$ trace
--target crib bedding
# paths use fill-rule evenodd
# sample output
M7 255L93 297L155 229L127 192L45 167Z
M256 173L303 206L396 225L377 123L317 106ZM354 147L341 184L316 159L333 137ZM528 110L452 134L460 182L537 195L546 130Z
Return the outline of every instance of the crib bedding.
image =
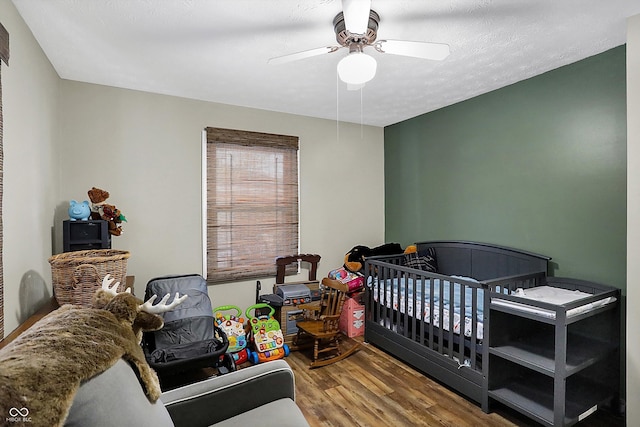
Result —
M453 329L455 334L460 334L462 306L464 305L464 333L465 337L471 337L473 328L473 287L453 281L444 280L441 287L440 279L434 278L425 280L402 277L385 280L376 280L369 284L375 301L395 310L413 317L414 313L420 313L422 320L430 324L432 317L434 327L440 327L440 318L442 317L443 329L449 331L451 310L453 313ZM476 339L483 340L483 318L484 312L483 289L476 287ZM466 277L453 276L452 279L478 283L475 279ZM431 313L431 284L433 284L433 317ZM453 282L453 310L452 310L450 286ZM440 316L440 308L442 304L442 316ZM422 297L423 286L425 293ZM382 295L382 302L379 301ZM464 304L461 303L464 297Z
M434 327L440 327L440 320L442 316L443 329L449 331L451 310L450 291L451 282L454 284L453 315L454 333L460 334L462 290L464 286L464 335L469 338L472 333L472 315L473 287L466 285L462 285L455 281L443 280L443 286L440 286L440 279L424 280L425 295L422 296L422 280L402 277L384 280L376 280L371 287L374 300L380 304L380 295L385 294L381 301L387 308L391 308L413 317L414 313L420 313L422 321L430 324L432 317ZM574 302L593 295L579 290L571 290L548 286L540 286L527 289L518 288L512 295L518 297L558 305ZM492 303L552 319L556 318L556 311L522 303L493 297ZM476 287L476 323L477 327L476 338L482 340L484 336L483 329L484 303L484 290ZM567 310L567 319L616 301L615 297L608 297L602 299L586 303L577 307ZM477 282L474 278L458 276L452 276L453 280ZM431 316L431 282L433 282L433 316ZM442 299L443 315L440 317L440 307L441 293ZM414 305L414 292L416 296Z
M558 305L562 305L575 302L581 299L594 296L592 294L576 290L571 290L548 286L540 286L527 289L518 288L512 295L521 298L553 304ZM556 319L556 311L519 302L497 298L493 298L491 303L538 315L552 319ZM574 308L567 310L567 318L579 315L616 301L616 297L608 297L586 303Z

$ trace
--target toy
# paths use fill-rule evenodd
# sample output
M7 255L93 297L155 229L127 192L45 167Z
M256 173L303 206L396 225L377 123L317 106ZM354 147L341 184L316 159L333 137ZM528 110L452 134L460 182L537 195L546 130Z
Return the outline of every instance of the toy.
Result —
M147 362L140 342L143 331L163 328L163 319L160 314L170 310L184 301L185 297L175 296L172 303L168 304L169 295L165 296L160 303L152 306L155 296L144 302L128 292L115 293L119 283L110 286L113 281L108 275L103 278L102 288L96 291L91 308L87 308L71 305L63 305L24 332L9 345L0 350L0 370L2 381L0 389L0 412L3 418L14 408L27 408L35 426L63 426L77 390L83 382L105 371L123 359L131 364L150 402L155 402L162 393L158 378Z
M330 271L327 276L331 279L337 280L343 284L347 284L349 289L349 293L351 293L360 290L364 284L364 280L363 276L349 271L344 267L340 267L340 268Z
M110 195L107 191L94 187L93 187L87 192L92 204L91 206L92 212L92 218L96 220L100 219L99 207L108 199Z
M233 358L236 364L241 364L247 362L249 357L248 349L246 349L247 343L247 337L244 324L245 320L242 316L242 311L237 306L231 305L216 307L213 311L217 325L224 331L228 338L229 346L227 351ZM223 315L223 311L229 310L235 310L236 314Z
M120 224L128 221L122 213L115 205L107 204L106 201L110 195L107 191L94 187L88 191L88 195L91 201L91 218L95 220L105 220L108 224L108 232L112 235L117 236L121 235L123 231Z
M360 245L354 247L345 255L344 262L344 267L349 271L353 273L364 274L364 262L367 257L383 255L389 255L402 254L403 250L399 243L386 243L374 248L370 248L366 246Z
M276 310L267 304L263 303L259 303L248 307L245 313L249 320L250 331L251 335L250 342L252 342L255 351L249 351L249 360L254 364L283 358L289 355L290 351L288 345L284 343L284 337L278 321L273 316ZM269 315L262 315L250 316L253 309L257 313L261 309L269 309Z
M89 202L85 200L81 204L75 200L71 200L68 212L71 221L81 220L85 221L89 219L91 211L89 206Z
M124 220L126 223L126 218L122 215L120 210L113 205L105 204L102 205L102 213L101 218L108 222L108 230L110 234L118 236L122 234L122 228L119 224Z

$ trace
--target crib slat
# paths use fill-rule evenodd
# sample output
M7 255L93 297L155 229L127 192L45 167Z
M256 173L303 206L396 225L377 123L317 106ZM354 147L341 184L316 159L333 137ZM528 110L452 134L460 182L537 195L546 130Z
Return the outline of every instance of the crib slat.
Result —
M408 299L408 284L409 280L401 280L404 275L400 270L396 270L396 277L399 283L404 283L403 289L404 297L402 293L399 288L398 303L398 308L404 306L404 313L400 316L403 318L398 320L400 320L401 332L402 336L407 337L408 335L408 314L409 310Z
M440 295L439 302L438 319L438 323L439 327L437 328L438 336L438 349L440 354L444 354L444 332L443 334L444 328L444 302L442 297L444 294L444 281L440 279L439 284L439 291L438 295ZM435 297L432 295L432 299Z
M463 284L457 284L460 288L460 298L459 302L460 306L460 312L459 316L460 328L458 336L459 338L457 345L458 354L459 354L460 363L464 363L465 359L465 337L466 317L465 319L466 311L466 294L468 291L467 287Z
M447 309L449 313L448 338L448 350L447 354L453 357L455 356L454 351L454 323L455 317L453 308L455 301L455 297L454 290L455 286L454 282L447 281L446 283L449 283L449 306Z
M416 295L417 291L418 290L414 289L413 298L409 299L408 301L412 308L413 316L409 316L408 319L410 323L409 327L411 335L411 340L416 341L417 336L418 332L417 330L418 320L420 317L416 303L417 300ZM410 276L414 284L413 287L415 288L417 283L419 283L417 274L413 273L410 273L409 278Z
M388 272L386 266L376 266L379 276L381 280L378 284L378 309L380 317L379 320L380 324L386 327L388 327L386 320L386 307L387 275Z
M437 321L436 312L437 307L434 296L436 291L436 282L433 280L431 280L430 293L431 297L429 298L430 302L430 315L429 320L430 338L431 336L430 344L430 348L435 351L437 351L437 347L436 336L438 330L435 326Z
M426 332L424 326L424 319L426 310L424 298L423 299L420 306L419 315L414 316L415 320L415 325L416 331L418 335L418 339L421 345L425 345L425 340L424 342ZM420 281L420 289L421 295L425 296L427 278L423 276ZM413 313L418 313L418 307L416 306ZM414 301L418 300L416 295L416 297L414 297Z
M472 298L471 309L471 323L470 346L470 361L472 369L477 369L477 355L476 353L478 325L477 326L478 310L477 302L478 292L479 288L475 287L470 289L472 289L472 293L471 298ZM466 327L466 320L465 325Z

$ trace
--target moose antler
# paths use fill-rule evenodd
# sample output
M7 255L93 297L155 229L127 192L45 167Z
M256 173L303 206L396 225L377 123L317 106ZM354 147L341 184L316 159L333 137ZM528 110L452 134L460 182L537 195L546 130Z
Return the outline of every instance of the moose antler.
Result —
M171 295L168 292L157 305L153 305L153 303L157 297L156 293L153 295L145 302L139 306L139 311L143 311L152 314L160 314L171 310L180 304L187 299L188 295L180 296L177 291L173 300L170 304L166 304Z
M117 294L117 289L120 284L120 282L116 282L113 286L110 287L111 283L116 279L112 278L111 278L109 274L106 274L102 282L102 290L103 290L108 293L112 296L116 296ZM127 288L125 292L129 293L131 292L131 288Z

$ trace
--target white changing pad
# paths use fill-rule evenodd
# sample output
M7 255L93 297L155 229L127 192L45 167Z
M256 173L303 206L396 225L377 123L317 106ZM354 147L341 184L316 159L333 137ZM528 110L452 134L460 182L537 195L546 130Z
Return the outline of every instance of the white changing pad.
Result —
M512 295L519 297L552 304L561 305L587 297L591 297L591 294L576 290L570 290L546 286L540 286L527 289L518 288ZM556 315L556 311L541 308L517 302L494 298L491 303L499 305L505 306L555 319ZM608 297L592 302L588 303L567 311L567 317L571 317L594 309L605 305L616 300L616 297Z

